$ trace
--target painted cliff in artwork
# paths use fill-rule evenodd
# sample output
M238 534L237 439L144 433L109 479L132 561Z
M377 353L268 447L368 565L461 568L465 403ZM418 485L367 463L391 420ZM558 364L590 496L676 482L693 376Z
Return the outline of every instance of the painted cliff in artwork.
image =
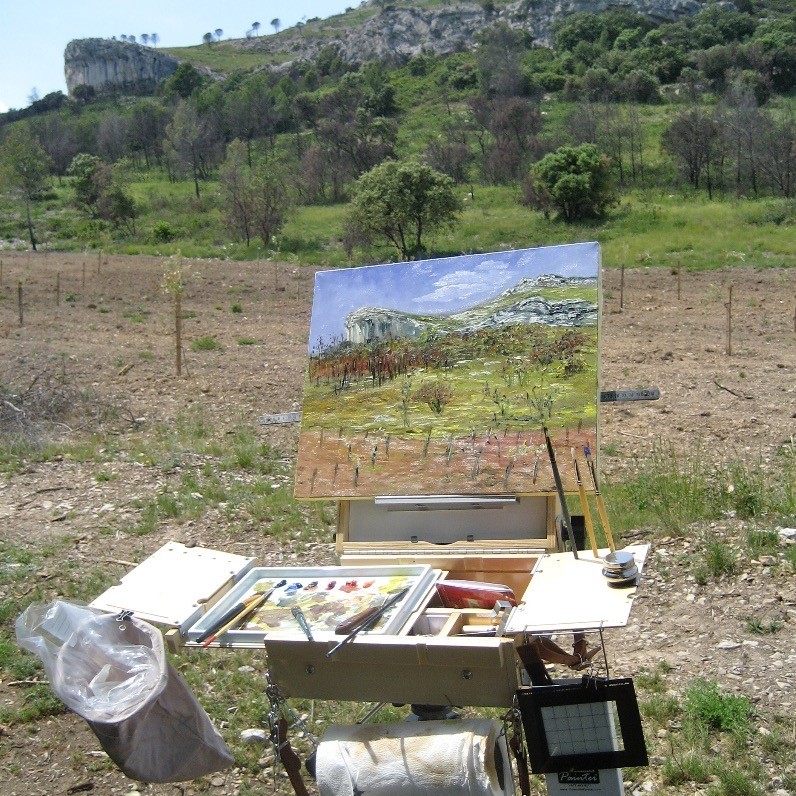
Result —
M598 393L597 369L599 340L599 246L587 243L319 272L316 277L295 488L297 497L310 498L413 494L521 494L554 492L555 486L542 428L549 429L566 491L576 491L572 454L582 457L584 444L596 448Z

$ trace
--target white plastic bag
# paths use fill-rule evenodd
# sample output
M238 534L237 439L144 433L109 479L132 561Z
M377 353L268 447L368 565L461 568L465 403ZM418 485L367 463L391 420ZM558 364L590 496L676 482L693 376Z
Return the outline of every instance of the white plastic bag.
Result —
M234 762L228 748L180 675L168 662L160 632L153 626L131 617L120 619L61 601L45 606L33 603L16 621L18 644L42 659L53 692L74 712L86 719L105 750L128 777L148 782L173 782L190 780L227 767Z

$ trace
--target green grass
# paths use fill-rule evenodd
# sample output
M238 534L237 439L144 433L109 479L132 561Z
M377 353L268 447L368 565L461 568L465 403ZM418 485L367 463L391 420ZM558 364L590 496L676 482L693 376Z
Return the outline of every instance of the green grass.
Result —
M726 732L741 737L748 737L752 730L752 719L754 712L748 698L742 695L732 695L722 690L715 681L696 680L686 689L684 711L687 718L704 726L709 730Z
M650 456L640 464L635 472L625 475L620 483L605 483L606 501L610 508L612 524L623 530L645 527L657 528L679 535L692 523L701 520L715 520L725 516L737 516L745 519L764 518L786 522L796 516L796 460L788 450L779 456L776 467L764 470L757 462L749 464L736 462L726 465L713 465L706 460L698 443L693 449L678 453L670 446L658 444ZM721 569L721 551L715 548L710 554L717 561L710 567Z
M197 338L192 341L190 347L193 352L210 351L221 349L222 347L221 343L213 336L202 336L204 337Z

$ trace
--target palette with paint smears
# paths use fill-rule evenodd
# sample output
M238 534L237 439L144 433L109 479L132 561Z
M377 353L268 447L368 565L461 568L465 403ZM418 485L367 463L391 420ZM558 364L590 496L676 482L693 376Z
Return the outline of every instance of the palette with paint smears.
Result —
M368 632L379 633L394 633L402 626L418 602L433 586L437 574L430 567L423 565L394 566L302 568L254 568L187 633L189 641L194 641L224 613L228 608L258 592L271 592L268 598L246 621L241 627L233 628L217 640L221 646L259 646L267 635L303 633L292 610L299 607L313 636L332 638L338 626L365 610L379 607L393 595L407 589L406 595Z

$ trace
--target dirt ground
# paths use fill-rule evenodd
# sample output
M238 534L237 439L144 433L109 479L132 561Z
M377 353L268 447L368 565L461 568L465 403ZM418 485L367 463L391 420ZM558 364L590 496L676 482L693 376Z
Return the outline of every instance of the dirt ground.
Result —
M189 407L200 408L211 425L231 432L242 422L257 428L258 435L294 462L298 428L292 425L257 425L259 416L300 410L314 270L284 263L187 262L183 298L185 363L182 377L175 376L173 307L162 287L165 261L153 258L3 253L0 259L0 385L24 385L45 371L90 389L100 400L123 410L112 424L121 441L130 428L172 422ZM618 269L605 272L600 386L604 390L658 387L662 396L656 401L601 405L602 471L613 478L669 443L686 458L700 452L709 460L739 460L775 466L776 451L793 443L796 426L796 271L740 269L676 275L663 268L627 270L622 291ZM672 577L671 571L693 540L651 534L640 528L631 540L654 544L629 626L607 640L612 673L630 677L667 660L673 688L707 674L729 689L753 698L762 730L777 716L793 716L795 703L790 679L796 663L796 577L773 560L746 561L739 576L699 587L691 577ZM77 557L104 562L121 576L126 561L139 561L170 539L250 555L264 565L291 560L292 551L236 538L218 512L135 540L101 533L111 512L119 519L135 519L137 497L155 494L167 477L162 470L121 456L110 466L119 477L99 481L95 466L67 460L33 464L0 481L0 534L5 542L35 549L54 539L70 538ZM91 732L75 716L62 716L32 726L0 728L0 796L89 792L99 794L270 793L271 776L254 780L235 768L200 783L155 786L135 783L92 762L103 755ZM632 793L659 792L659 758L628 787ZM777 635L752 636L745 627L750 615L778 620L784 627ZM0 704L16 704L25 688L0 681ZM742 523L730 517L714 526L717 534L743 531ZM193 351L191 341L212 336L222 345L215 350ZM320 544L311 553L316 562L332 562L332 546ZM783 772L770 769L769 791L782 793Z

